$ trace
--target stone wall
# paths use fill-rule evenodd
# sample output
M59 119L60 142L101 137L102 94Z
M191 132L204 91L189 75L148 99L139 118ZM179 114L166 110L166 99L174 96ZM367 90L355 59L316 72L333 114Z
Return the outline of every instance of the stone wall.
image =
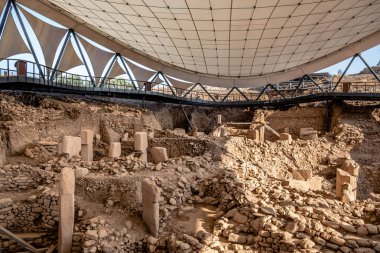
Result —
M29 165L20 164L22 165L6 165L0 169L0 191L7 192L5 191L22 190L34 189L40 185L44 185L48 184L49 185L53 183L57 180L56 178L56 174L52 172L43 170L37 167L33 167Z
M124 207L132 212L141 210L141 177L137 176L121 177L116 178L114 177L104 177L100 178L98 177L84 176L86 177L77 178L76 183L76 190L75 195L82 197L86 200L101 202L106 203L109 199L114 203Z
M56 230L59 221L58 212L58 194L49 188L47 187L39 187L39 194L29 196L29 198L24 201L14 201L10 198L0 199L0 224L13 232L28 232L52 230Z
M167 153L170 159L171 158L183 156L202 156L206 152L207 148L207 141L198 139L180 138L157 138L153 139L149 139L148 151L150 147L163 147L167 149Z
M289 127L289 133L294 137L299 137L300 128L308 128L310 127L320 132L324 132L325 117L326 111L325 107L294 107L290 109L285 111L276 110L272 112L267 116L265 117L265 121L269 122L269 126L278 132L283 132L285 127ZM272 136L267 130L266 132L268 137Z

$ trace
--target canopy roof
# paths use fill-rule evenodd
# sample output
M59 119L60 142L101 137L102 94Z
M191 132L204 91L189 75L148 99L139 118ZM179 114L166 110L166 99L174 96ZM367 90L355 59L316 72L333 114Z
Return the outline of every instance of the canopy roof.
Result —
M171 76L193 82L200 82L206 85L229 87L249 87L288 80L324 68L378 44L380 40L380 0L374 0L186 0L38 0L34 1L18 0L23 4L93 40L128 58Z

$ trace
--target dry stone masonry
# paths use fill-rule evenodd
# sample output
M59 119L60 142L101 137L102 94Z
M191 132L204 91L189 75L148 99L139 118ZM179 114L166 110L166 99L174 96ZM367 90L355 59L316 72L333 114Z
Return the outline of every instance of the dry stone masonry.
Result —
M205 252L209 253L226 252L250 253L263 252L365 252L380 253L380 177L379 138L380 126L372 114L379 114L373 107L338 105L331 105L331 132L324 133L326 104L315 104L296 107L285 111L195 108L186 108L193 130L186 133L182 108L145 105L144 109L133 104L115 103L115 99L81 98L59 99L29 95L0 95L1 131L6 158L0 168L0 225L37 248L55 248L60 252L117 252ZM14 239L0 234L0 252L26 252Z

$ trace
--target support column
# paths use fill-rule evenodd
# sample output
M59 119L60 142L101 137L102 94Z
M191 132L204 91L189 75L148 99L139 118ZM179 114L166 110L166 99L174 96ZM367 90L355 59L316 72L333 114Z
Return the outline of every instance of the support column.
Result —
M222 123L222 115L217 115L217 125L221 125Z
M66 167L61 170L59 186L59 222L58 253L70 253L72 248L72 241L74 225L74 207L75 179L75 175L73 169Z

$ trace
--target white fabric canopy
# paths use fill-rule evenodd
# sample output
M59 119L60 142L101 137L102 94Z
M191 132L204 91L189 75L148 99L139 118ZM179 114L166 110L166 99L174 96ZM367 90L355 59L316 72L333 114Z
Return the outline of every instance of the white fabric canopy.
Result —
M115 62L108 76L110 78L114 78L124 74L126 74L126 72L122 68L118 62L119 61L115 61Z
M172 78L168 76L166 76L166 77L171 83L173 87L181 89L187 89L195 84L192 83L184 82L182 82L180 81Z
M379 44L380 38L380 1L374 0L316 0L312 1L272 0L239 1L235 0L202 1L198 0L187 1L183 0L169 1L165 0L145 1L142 5L141 1L121 1L99 0L95 2L91 0L17 0L25 5L68 27L74 28L76 32L132 60L168 75L196 83L200 81L203 85L227 87L252 87L289 80L327 67Z
M21 36L20 32L17 27L14 21L12 13L9 13L8 19L1 38L0 43L0 58L7 58L14 55L19 54L26 53L30 53L30 50L29 50Z
M67 31L66 29L59 28L55 26L50 25L31 14L28 11L24 10L22 12L28 21L37 37L41 46L43 53L45 57L45 64L49 67L53 67L53 63L56 52L58 47L64 36Z
M66 71L73 68L78 66L83 65L83 61L79 58L73 46L71 41L69 41L64 51L64 53L58 67L58 70L62 71Z
M155 71L151 71L140 67L136 65L132 62L128 60L126 60L130 63L128 65L134 76L136 81L140 84L138 85L143 85L143 82L148 80L157 72Z
M83 46L86 51L89 58L91 62L91 64L93 68L94 74L98 82L99 76L100 78L107 64L114 55L114 53L105 51L97 47L90 43L86 40L81 37L79 37L80 42Z

